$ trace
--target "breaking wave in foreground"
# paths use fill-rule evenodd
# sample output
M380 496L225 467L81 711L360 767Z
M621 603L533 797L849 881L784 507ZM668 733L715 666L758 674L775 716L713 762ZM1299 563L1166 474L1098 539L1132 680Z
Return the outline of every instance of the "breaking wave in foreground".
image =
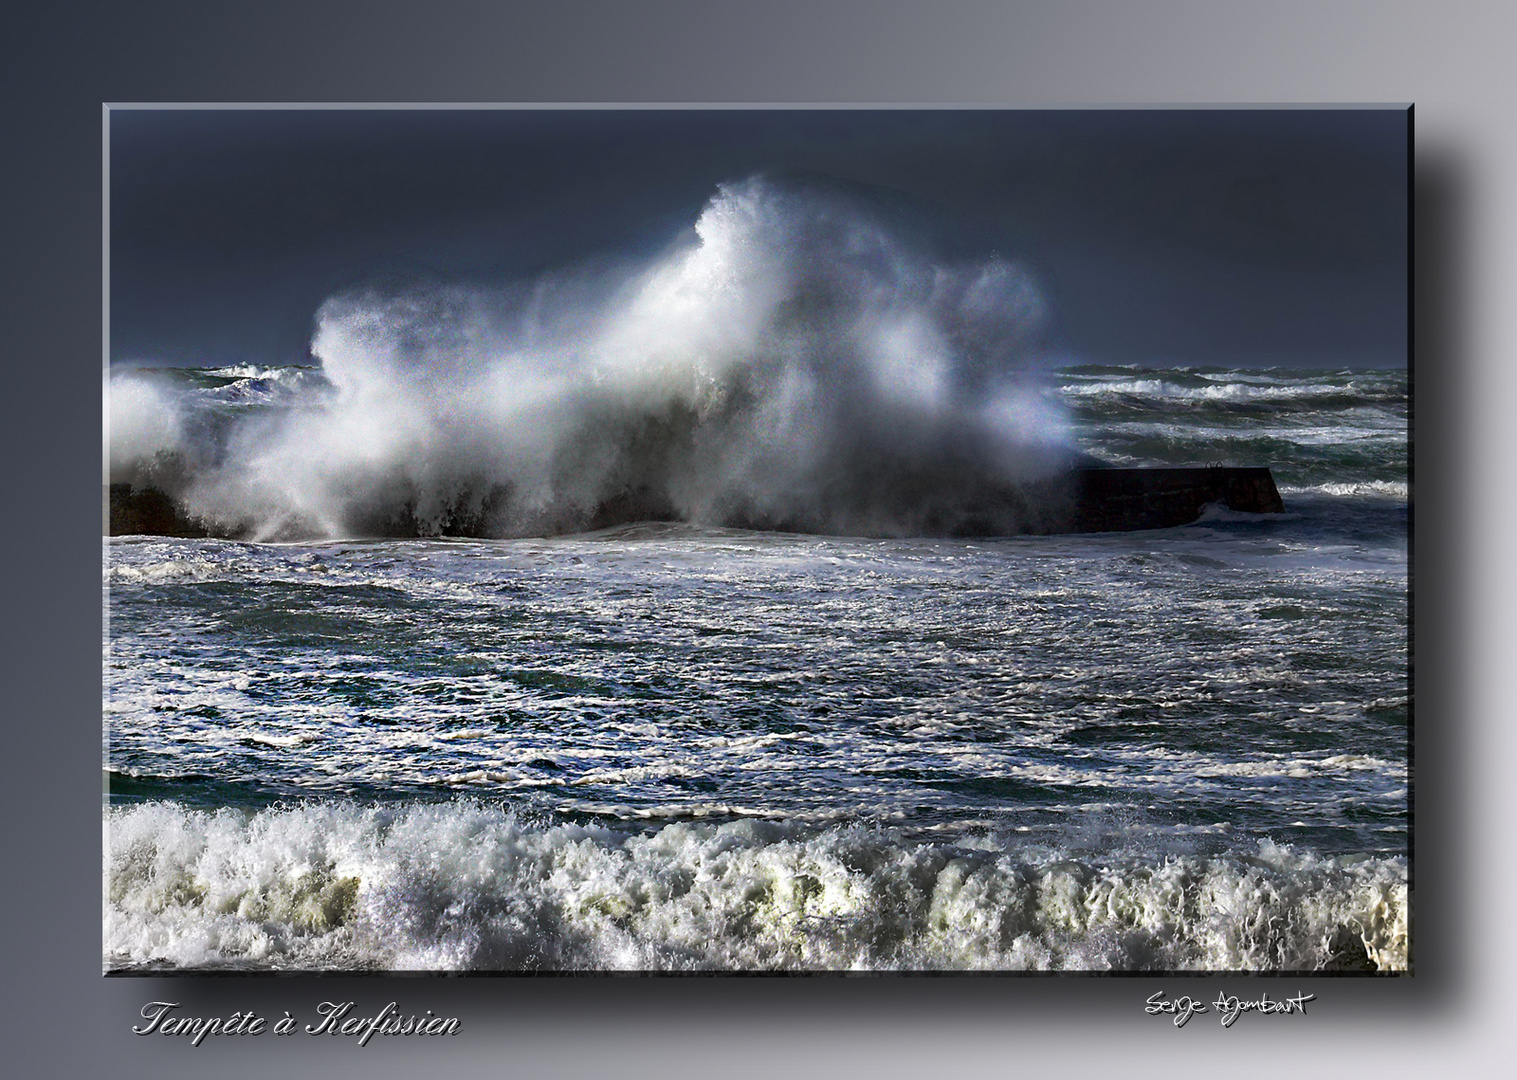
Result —
M384 807L330 802L252 811L203 811L157 802L106 811L106 967L116 970L191 969L459 971L620 970L1006 970L1405 971L1408 952L1408 881L1404 859L1305 855L1262 840L1255 855L1081 854L1012 846L991 838L965 845L909 843L885 829L854 827L818 831L774 822L674 823L650 833L534 823L503 808L464 802Z

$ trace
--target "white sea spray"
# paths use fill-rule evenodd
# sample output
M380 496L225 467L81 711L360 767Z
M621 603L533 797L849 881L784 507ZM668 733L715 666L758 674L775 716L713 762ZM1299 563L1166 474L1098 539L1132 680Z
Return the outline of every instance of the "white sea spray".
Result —
M580 528L617 499L698 524L767 523L834 533L911 534L928 513L953 515L985 487L1045 473L1067 460L1061 411L1041 392L1048 305L1028 273L997 255L955 260L936 256L846 191L762 175L720 187L686 239L644 265L606 264L492 289L445 283L384 283L332 297L317 315L312 351L334 393L316 405L245 417L212 455L197 449L191 477L176 491L196 517L258 538L365 535L407 520L425 535L463 523L492 535L536 534ZM268 380L267 370L242 365L219 373Z

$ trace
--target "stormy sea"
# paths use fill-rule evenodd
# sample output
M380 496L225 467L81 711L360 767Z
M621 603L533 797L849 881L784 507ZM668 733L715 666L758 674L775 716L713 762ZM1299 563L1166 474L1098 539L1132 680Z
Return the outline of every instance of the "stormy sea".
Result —
M1015 263L932 259L837 199L755 179L719 190L687 239L641 265L608 264L502 287L386 283L336 296L320 311L306 364L115 368L105 377L108 479L167 492L207 536L115 535L103 542L104 968L110 971L1410 971L1408 379L1404 369L1091 366L1047 347L1045 298ZM1283 515L1205 508L1193 524L1145 531L1050 535L955 527L955 510L985 487L1034 479L1075 462L1119 466L1268 465L1284 501Z

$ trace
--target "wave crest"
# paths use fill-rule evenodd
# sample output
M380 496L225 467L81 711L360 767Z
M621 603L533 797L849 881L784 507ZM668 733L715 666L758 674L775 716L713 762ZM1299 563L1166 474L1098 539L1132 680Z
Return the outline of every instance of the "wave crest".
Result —
M909 843L884 830L836 828L818 832L793 824L744 820L723 825L676 823L642 835L582 826L532 824L505 810L467 803L388 808L326 803L256 812L186 810L170 803L107 811L106 958L112 966L426 970L990 969L1001 970L1406 970L1408 957L1408 886L1404 859L1322 858L1262 842L1255 854L1116 858L1092 866L1067 853Z

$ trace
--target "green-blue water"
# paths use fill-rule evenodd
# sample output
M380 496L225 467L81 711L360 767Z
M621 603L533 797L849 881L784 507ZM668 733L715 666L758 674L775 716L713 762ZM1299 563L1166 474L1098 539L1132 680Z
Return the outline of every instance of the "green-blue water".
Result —
M1079 367L1052 380L1078 446L1114 464L1269 464L1288 507L1283 517L1214 513L1186 528L1127 534L975 540L869 539L747 532L687 524L640 525L552 539L321 541L285 544L117 537L106 548L107 966L333 968L1206 968L1406 967L1408 894L1407 443L1405 372L1258 372ZM199 402L201 424L323 390L314 371L226 370L168 375Z

